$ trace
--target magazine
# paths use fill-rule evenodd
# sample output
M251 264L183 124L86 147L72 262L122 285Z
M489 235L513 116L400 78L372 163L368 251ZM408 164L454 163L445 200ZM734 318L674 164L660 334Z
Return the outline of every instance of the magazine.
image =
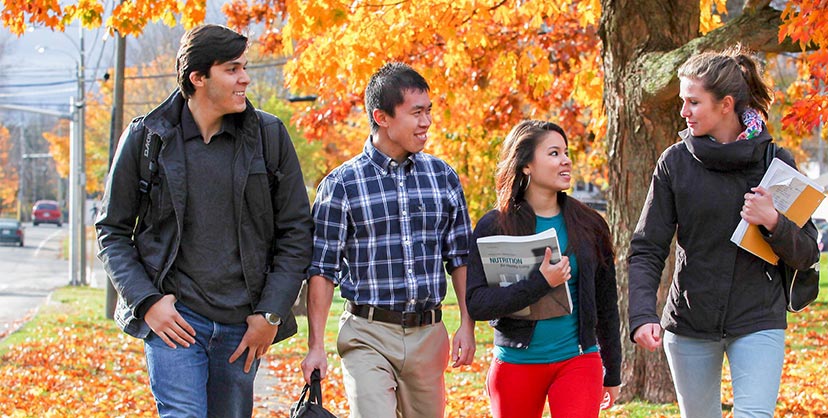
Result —
M774 207L801 228L812 215L825 197L821 186L778 158L774 157L759 185L772 193ZM756 225L751 225L742 218L731 237L731 241L746 250L772 264L776 264L779 257L774 253Z
M546 248L548 247L553 251L550 261L553 265L561 260L561 252L555 228L551 228L535 235L522 236L497 235L479 238L477 242L488 284L492 287L507 287L519 281L528 279L530 273L538 269L544 258ZM537 320L569 315L572 311L572 302L567 281L560 285L550 289L548 293L539 300L531 305L510 315L515 318Z

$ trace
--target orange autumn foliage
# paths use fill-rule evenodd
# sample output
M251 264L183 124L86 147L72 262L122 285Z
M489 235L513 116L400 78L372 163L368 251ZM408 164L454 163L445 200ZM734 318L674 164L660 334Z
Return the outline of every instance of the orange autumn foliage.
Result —
M14 203L16 202L19 183L18 165L14 163L11 153L12 145L11 136L9 130L4 126L0 124L0 216L4 216L8 212L14 209Z
M321 141L326 172L360 150L369 130L362 104L362 94L369 75L385 62L396 60L407 62L423 73L431 84L435 113L428 151L447 159L461 174L474 219L491 206L495 196L491 187L498 146L510 127L520 119L531 118L555 120L567 130L576 171L582 179L606 186L608 156L605 147L606 116L603 111L603 77L597 28L602 11L598 0L530 1L423 0L382 3L317 0L301 3L282 0L236 0L222 6L229 26L241 29L255 27L257 51L287 57L285 80L290 91L319 97L313 105L299 105L293 121L308 139ZM4 1L3 24L20 35L28 24L63 29L68 21L77 20L90 27L103 24L126 35L139 35L146 23L154 21L191 27L203 20L206 0L129 0L121 3L105 18L101 0L82 0L63 6L54 0ZM793 86L789 93L797 95L783 123L790 129L812 130L827 106L818 81L825 78L826 51L810 54L800 73L801 86ZM786 5L786 22L780 29L780 39L790 36L795 42L825 44L825 11L821 0L793 0ZM700 0L700 30L704 34L722 25L721 14L726 13L727 0Z
M98 317L94 320L80 319L83 315L57 315L54 320L60 325L48 335L43 329L30 330L33 338L10 347L0 360L0 416L17 417L66 417L70 416L99 417L127 416L132 417L153 417L156 413L146 374L141 340L124 335L108 320ZM804 312L790 317L786 340L786 357L775 417L818 417L828 415L828 402L823 393L828 384L828 375L822 372L828 361L828 351L822 349L828 342L826 335L815 330L814 324L828 324L828 303L818 301ZM303 384L299 364L305 355L306 337L303 325L299 335L272 348L258 374L268 376L273 402L262 403L262 393L257 396L255 417L287 417L289 407L298 397ZM476 418L489 416L489 404L483 388L487 369L492 360L491 343L481 341L492 336L487 323L476 323L477 353L474 365L446 369L447 418ZM328 377L323 383L324 405L338 416L347 416L349 412L344 390L338 356L330 351ZM632 413L628 405L620 404L602 413L602 417L622 417L643 416ZM728 375L723 378L723 404L732 406L733 398ZM647 416L677 418L678 414L658 413L653 405ZM447 306L447 315L457 316L457 305ZM328 349L333 351L335 334L328 334ZM732 417L732 410L724 415Z
M600 112L603 90L597 27L600 10L598 1L498 1L484 6L475 1L435 0L424 2L401 1L387 6L362 2L344 3L334 0L307 2L288 2L277 0L256 0L251 3L239 0L224 7L230 27L264 24L264 33L259 46L266 52L291 56L284 69L287 88L296 93L317 95L317 102L293 118L308 139L324 141L330 168L359 151L369 132L368 121L363 106L363 91L371 74L388 61L408 62L429 81L434 108L431 136L426 150L447 160L461 176L473 218L478 218L494 202L493 177L499 145L512 125L523 118L550 119L565 127L569 137L572 156L581 174L601 181L606 158L596 138L603 138L606 117Z
M783 40L787 37L799 44L802 50L819 48L810 52L805 53L799 63L799 77L790 87L787 92L793 99L793 103L782 121L786 129L800 135L814 131L821 122L828 120L828 94L826 94L826 81L828 81L828 3L824 0L791 0L786 3L783 13L784 23L780 26L779 39Z

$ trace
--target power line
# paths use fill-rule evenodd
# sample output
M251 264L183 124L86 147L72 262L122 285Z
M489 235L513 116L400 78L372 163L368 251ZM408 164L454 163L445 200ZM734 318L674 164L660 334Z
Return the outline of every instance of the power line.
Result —
M16 84L0 84L0 88L11 88L34 87L44 87L64 84L77 83L77 79L70 80L58 81L53 82ZM172 78L177 77L177 73L163 73L161 74L127 76L123 79L128 80L152 79L167 78ZM286 62L286 59L281 59L279 60L263 63L247 65L247 69L259 69L283 66ZM87 79L86 82L92 82L97 81L96 79Z
M59 85L70 84L75 84L79 83L77 77L76 79L56 81L52 82L35 83L19 84L10 84L0 85L0 88L11 88L34 87L42 87ZM94 79L85 79L84 82L92 82L97 81Z

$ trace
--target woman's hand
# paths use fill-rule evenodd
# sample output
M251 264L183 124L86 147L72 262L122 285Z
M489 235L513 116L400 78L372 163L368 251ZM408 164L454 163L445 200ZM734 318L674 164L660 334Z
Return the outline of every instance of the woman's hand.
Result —
M620 391L620 386L609 387L603 386L603 395L601 404L599 409L603 410L611 408L614 404L619 395Z
M539 270L546 280L550 287L555 287L561 285L571 277L571 267L569 261L568 256L562 256L561 261L555 264L550 264L552 253L551 249L547 246L544 257Z
M774 232L778 222L778 213L774 207L772 195L769 191L761 187L752 187L750 193L745 193L745 201L740 214L743 219L749 223L755 225L763 225L770 233Z
M634 332L633 339L636 343L648 350L653 351L662 345L662 329L659 323L648 323L638 327Z

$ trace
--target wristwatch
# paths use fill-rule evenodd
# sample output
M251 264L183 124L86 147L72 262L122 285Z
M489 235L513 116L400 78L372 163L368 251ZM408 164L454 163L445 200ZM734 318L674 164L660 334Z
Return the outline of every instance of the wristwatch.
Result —
M281 325L282 321L281 317L277 314L268 312L262 312L261 314L270 325L277 326Z

